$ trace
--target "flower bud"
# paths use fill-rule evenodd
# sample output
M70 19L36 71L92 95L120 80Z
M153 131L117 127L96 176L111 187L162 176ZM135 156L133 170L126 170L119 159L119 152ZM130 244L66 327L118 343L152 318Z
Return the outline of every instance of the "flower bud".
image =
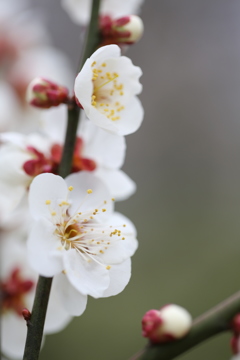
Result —
M142 22L141 18L135 15L130 15L114 20L112 20L109 16L105 16L100 19L100 25L101 31L103 38L103 45L112 44L132 44L140 40L142 36L144 28L143 22Z
M28 309L24 308L22 311L23 318L28 322L31 318L31 313Z
M144 316L142 320L142 335L149 338L152 343L162 343L176 340L181 338L185 336L189 331L191 327L192 321L191 316L188 311L181 307L174 304L170 304L163 307L159 310L151 310L147 312Z
M53 106L57 106L67 101L68 97L68 88L64 87L43 78L34 78L30 83L27 88L26 97L27 102L33 106L46 109Z
M236 314L238 315L235 315L232 321L231 326L232 329L234 333L239 335L240 333L240 314Z
M135 15L129 15L131 16L126 16L118 19L113 22L113 28L118 34L118 42L120 43L131 44L136 42L139 41L142 36L144 28L143 22L140 17L139 17Z
M239 337L236 335L235 335L230 339L230 343L231 349L233 354L238 354L240 349L239 348Z

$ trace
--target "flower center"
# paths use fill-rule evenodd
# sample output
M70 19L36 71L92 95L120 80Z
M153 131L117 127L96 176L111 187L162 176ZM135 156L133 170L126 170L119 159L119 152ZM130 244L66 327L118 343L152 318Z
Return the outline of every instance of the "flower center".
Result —
M106 267L106 269L111 269L110 265L104 263L104 259L100 257L111 247L119 241L125 240L124 235L127 233L122 234L123 230L118 228L126 228L125 224L117 228L99 223L96 219L99 214L108 210L105 207L107 203L105 200L99 208L83 212L79 212L80 206L73 216L69 216L69 210L70 204L67 198L58 205L58 209L51 209L51 200L46 200L45 203L49 206L49 210L51 214L53 223L56 227L54 233L60 241L60 245L57 250L69 250L74 249L82 258L88 262L94 261ZM86 197L93 193L92 190L88 189ZM69 191L73 190L73 186L69 186ZM86 198L82 203L83 204Z
M121 82L120 84L117 79L120 75L116 72L105 71L107 64L105 62L98 66L95 60L92 64L92 80L93 84L92 105L109 119L113 121L119 120L121 118L120 114L124 107L121 103L121 98L124 94L123 90L124 86Z
M19 268L15 268L11 273L9 277L6 281L0 283L0 288L2 299L1 305L2 307L2 312L10 310L14 311L17 314L21 316L22 315L22 311L25 306L24 296L33 288L34 284L33 280L22 279Z
M26 173L30 176L36 176L40 174L48 172L56 174L61 160L63 148L60 144L54 144L51 148L51 155L48 157L31 146L27 147L27 149L33 157L33 159L27 161L23 164L23 168ZM71 173L78 172L83 170L87 171L91 171L95 170L97 165L95 161L82 156L83 148L84 144L82 138L77 138L74 151Z

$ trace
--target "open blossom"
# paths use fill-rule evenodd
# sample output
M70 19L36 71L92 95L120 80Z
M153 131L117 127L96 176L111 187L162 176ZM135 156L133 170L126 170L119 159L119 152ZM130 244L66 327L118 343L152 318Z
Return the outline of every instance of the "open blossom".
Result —
M48 111L45 115L47 137L39 134L23 135L15 133L4 133L0 135L0 139L3 143L0 148L0 220L15 208L28 192L29 186L34 177L42 173L50 172L57 173L59 164L61 160L66 122L65 117L64 107L57 109L52 109L55 111ZM95 175L104 181L109 188L112 197L118 200L123 200L133 194L136 188L135 184L123 171L119 169L123 164L125 154L126 146L124 137L111 134L97 127L86 119L82 119L80 124L73 157L72 172L87 171Z
M28 242L28 253L31 266L42 275L47 277L56 276L58 280L58 289L66 308L71 315L79 315L85 310L88 294L96 298L115 295L122 291L129 281L131 273L131 263L130 258L134 253L137 247L136 232L134 227L128 219L121 215L113 212L113 203L109 191L99 179L85 172L69 175L64 181L61 177L51 174L42 174L35 178L30 187L29 199L30 211L35 221Z
M102 0L100 6L100 15L107 15L113 18L120 17L127 15L136 14L138 13L143 2L143 0L121 0L123 1L115 0ZM90 17L91 9L91 0L62 0L62 5L73 21L79 24L84 25L88 23Z
M14 359L21 359L24 349L27 331L26 323L22 315L22 311L25 307L31 311L34 298L36 283L39 275L33 271L29 266L27 262L26 251L26 242L16 241L19 232L16 230L12 232L8 232L7 236L1 236L1 268L0 289L2 297L0 313L1 315L1 344L2 352L7 356ZM54 278L44 330L44 334L48 334L60 331L70 322L71 317L64 308L57 294L56 289L57 284Z
M96 125L115 134L122 135L126 135L135 132L140 126L143 119L144 112L140 101L136 96L142 91L142 85L138 82L142 72L140 68L133 65L130 59L120 54L120 48L116 45L108 45L98 49L85 63L82 69L76 78L74 87L76 99L83 108L88 118Z

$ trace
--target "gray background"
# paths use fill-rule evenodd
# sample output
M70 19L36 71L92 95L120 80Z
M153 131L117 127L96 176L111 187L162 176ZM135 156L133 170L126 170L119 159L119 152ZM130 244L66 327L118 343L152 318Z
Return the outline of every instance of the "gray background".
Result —
M141 42L131 48L127 55L144 70L142 80L144 89L141 99L145 109L145 119L140 130L127 138L128 148L124 169L138 184L138 192L127 201L117 204L117 209L132 219L138 230L140 247L133 259L133 272L131 282L123 293L115 297L97 300L89 299L87 309L81 318L75 318L65 331L48 337L40 359L80 360L99 359L110 360L127 359L147 342L141 336L141 317L148 310L173 302L186 307L195 317L239 289L240 281L239 277L240 231L239 217L240 211L240 140L240 1L234 0L146 0L141 13L145 24L145 33ZM73 24L61 8L59 0L32 0L32 5L47 15L47 24L53 37L53 43L67 52L75 69L81 49L79 37L79 28ZM179 358L183 360L222 359L230 359L229 335L222 335Z

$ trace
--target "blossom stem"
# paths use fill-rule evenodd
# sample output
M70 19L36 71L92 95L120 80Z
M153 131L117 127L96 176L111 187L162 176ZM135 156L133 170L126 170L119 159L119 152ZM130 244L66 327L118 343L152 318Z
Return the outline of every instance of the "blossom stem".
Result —
M59 168L59 175L64 178L71 173L72 161L74 150L75 143L78 124L79 120L80 108L75 104L69 108L68 113L68 121L63 154ZM85 44L84 49L83 55L80 63L79 70L80 71L85 62L87 58L89 58L96 49L100 41L99 29L98 22L98 18L100 3L101 0L93 0L92 7L91 17Z
M31 318L28 324L28 332L27 337L23 359L26 360L36 360L38 359L41 346L42 337L45 319L49 297L52 282L52 278L46 278L39 275L35 296Z
M156 345L149 345L144 349L133 356L130 360L155 360L159 359L164 360L171 360L206 340L220 333L230 330L230 323L234 316L235 315L240 312L240 292L237 292L229 298L224 301L205 313L201 315L193 321L193 325L191 330L187 336L182 339L175 342Z
M30 321L28 324L28 329L26 343L24 353L23 360L38 360L41 345L45 320L52 281L52 278L47 278L40 276L38 281L32 313ZM64 178L71 173L72 161L74 150L80 110L76 104L69 106L68 115L68 121L63 153L58 173ZM92 5L91 18L88 31L85 48L79 69L80 70L88 57L95 51L100 39L98 25L98 17L100 4L100 0L93 0Z

